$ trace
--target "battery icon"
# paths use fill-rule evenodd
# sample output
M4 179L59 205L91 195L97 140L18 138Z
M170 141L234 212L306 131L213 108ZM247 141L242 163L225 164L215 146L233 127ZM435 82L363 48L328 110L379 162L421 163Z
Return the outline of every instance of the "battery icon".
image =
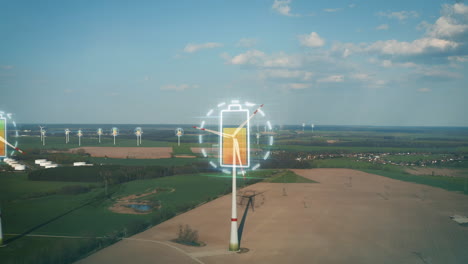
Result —
M249 119L249 109L242 109L241 104L230 104L227 109L221 111L220 116L220 130L222 133L232 135L240 125ZM240 161L236 154L235 161L236 167L247 168L250 166L250 132L249 121L237 134L236 137L239 147ZM220 138L220 167L233 167L234 156L233 158L234 139L221 137Z
M7 135L6 118L0 115L0 136L7 141ZM0 141L0 157L6 157L7 151L7 145L2 141Z

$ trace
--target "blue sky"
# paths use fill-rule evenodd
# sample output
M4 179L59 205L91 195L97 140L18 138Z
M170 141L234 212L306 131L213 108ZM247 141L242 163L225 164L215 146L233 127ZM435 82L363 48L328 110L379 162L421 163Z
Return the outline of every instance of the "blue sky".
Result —
M222 101L237 99L265 104L265 110L275 124L299 124L303 122L328 125L468 126L468 87L467 83L468 43L468 5L461 1L308 1L304 0L210 1L18 1L0 0L0 110L13 113L18 123L133 123L137 124L180 123L197 124L200 116Z

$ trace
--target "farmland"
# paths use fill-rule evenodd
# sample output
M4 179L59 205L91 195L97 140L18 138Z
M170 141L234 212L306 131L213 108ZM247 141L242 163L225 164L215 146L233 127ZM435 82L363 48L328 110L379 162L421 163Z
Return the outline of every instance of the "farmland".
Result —
M0 249L0 258L8 263L48 263L69 263L120 240L159 224L181 213L231 192L231 177L208 166L209 159L204 158L198 147L213 148L218 142L216 137L207 137L203 144L198 144L198 133L187 128L179 147L172 127L165 125L144 127L143 144L137 148L131 125L122 125L114 147L112 136L104 135L99 143L95 132L96 126L80 125L84 132L81 151L78 149L77 138L71 138L70 144L65 144L63 129L72 125L53 125L43 147L33 125L23 125L22 129L26 131L18 139L19 145L28 154L15 157L28 166L28 172L9 172L3 164L0 174L0 195L5 239L9 245ZM239 179L240 188L261 181L282 184L320 184L316 180L302 177L285 169L338 168L356 169L395 180L420 184L458 193L468 194L468 128L328 127L318 127L313 131L301 131L300 127L290 126L274 130L274 146L263 144L252 146L257 149L271 149L271 155L262 165L262 170L248 173L246 180ZM71 166L74 161L83 161L93 164L97 171L109 167L119 173L118 177L101 173L89 178L94 181L33 181L27 177L43 170L33 160L45 158L59 163L63 171L74 170ZM157 207L146 213L118 213L109 209L125 197L142 197L131 200L139 203L144 202ZM137 158L127 153L134 152L151 152L153 148L165 148L165 153L171 155L160 158ZM132 177L152 168L165 168L169 174L154 178ZM117 157L109 155L96 155L88 149L125 153Z

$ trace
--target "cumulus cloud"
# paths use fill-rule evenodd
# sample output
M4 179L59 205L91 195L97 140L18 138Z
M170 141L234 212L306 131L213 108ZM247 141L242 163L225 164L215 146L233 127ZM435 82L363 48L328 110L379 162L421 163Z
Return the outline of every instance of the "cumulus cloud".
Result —
M190 43L185 46L184 51L184 52L189 53L193 53L203 49L209 49L213 48L222 47L223 45L222 43L212 42L208 42L206 43L198 44L194 44Z
M171 84L167 84L169 85L164 85L160 87L161 90L172 91L183 91L189 89L196 88L200 87L198 85L180 84L181 85Z
M375 28L378 30L388 30L389 28L388 24L382 24L378 26Z
M453 5L453 11L457 14L467 15L468 13L468 6L467 6L462 3L457 3Z
M425 27L427 31L427 35L434 37L441 38L453 39L464 35L465 37L468 32L468 6L461 3L456 3L458 4L450 5L447 4L443 5L441 13L443 14L439 17L433 25L426 23L420 27Z
M241 47L252 47L256 45L258 41L254 38L243 38L241 39L240 39L236 45L236 46Z
M297 70L281 69L265 69L260 72L260 78L265 79L269 78L280 79L300 79L305 81L310 80L313 75L313 73L308 71Z
M387 68L391 67L395 67L408 68L417 67L417 64L413 63L413 62L395 63L390 60L384 60L381 62L381 66L383 67L387 67Z
M416 55L430 53L444 52L453 50L459 46L460 44L456 42L448 40L436 38L421 38L410 42L394 40L379 41L369 44L365 44L365 43L357 45L352 43L335 44L332 50L335 51L340 51L344 53L346 52L348 57L352 53L363 53L361 52L377 53L385 55Z
M289 83L284 85L284 88L288 89L297 90L305 89L311 87L311 84L305 83Z
M313 47L320 47L324 45L325 44L325 40L319 36L316 32L312 32L312 33L298 36L299 41L302 46Z
M282 67L287 68L295 67L299 67L301 64L299 57L291 55L286 54L282 52L276 54L268 55L261 51L257 50L249 50L244 53L242 53L232 57L225 53L221 55L225 60L228 64L239 65L251 65L268 68Z
M278 13L282 15L289 16L299 16L291 13L291 9L290 6L291 0L275 0L272 6L272 9L276 11Z
M391 18L393 19L397 19L401 21L403 21L409 18L415 18L419 17L419 14L415 11L408 11L402 10L404 11L392 12L378 12L377 15L383 17Z
M324 78L319 79L318 82L329 83L335 83L344 82L344 76L342 75L331 75Z

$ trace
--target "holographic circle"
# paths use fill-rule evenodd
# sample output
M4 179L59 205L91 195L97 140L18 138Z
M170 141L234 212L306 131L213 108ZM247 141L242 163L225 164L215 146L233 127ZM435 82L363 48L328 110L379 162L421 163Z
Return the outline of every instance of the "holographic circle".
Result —
M179 136L183 136L184 132L185 131L181 128L177 128L175 131L175 135L181 137Z
M143 133L143 131L141 127L136 127L134 131L135 135L137 136L141 136Z
M274 144L274 139L275 133L268 115L261 109L259 109L257 114L249 121L250 125L250 168L243 168L243 170L255 170L261 168L261 163L269 158L271 154L271 150ZM218 136L211 133L206 133L201 130L198 136L198 140L201 155L206 159L213 168L218 169L227 174L232 172L226 168L222 168L219 160L220 150L219 145L220 141ZM220 117L221 110L226 110L230 104L239 104L244 108L249 109L249 116L261 105L249 102L241 102L237 100L232 100L231 103L223 102L220 103L215 107L209 110L205 116L203 117L199 127L219 131ZM242 170L238 170L238 174L242 174Z
M116 136L119 135L119 129L117 127L113 127L111 130L111 134L112 136Z

